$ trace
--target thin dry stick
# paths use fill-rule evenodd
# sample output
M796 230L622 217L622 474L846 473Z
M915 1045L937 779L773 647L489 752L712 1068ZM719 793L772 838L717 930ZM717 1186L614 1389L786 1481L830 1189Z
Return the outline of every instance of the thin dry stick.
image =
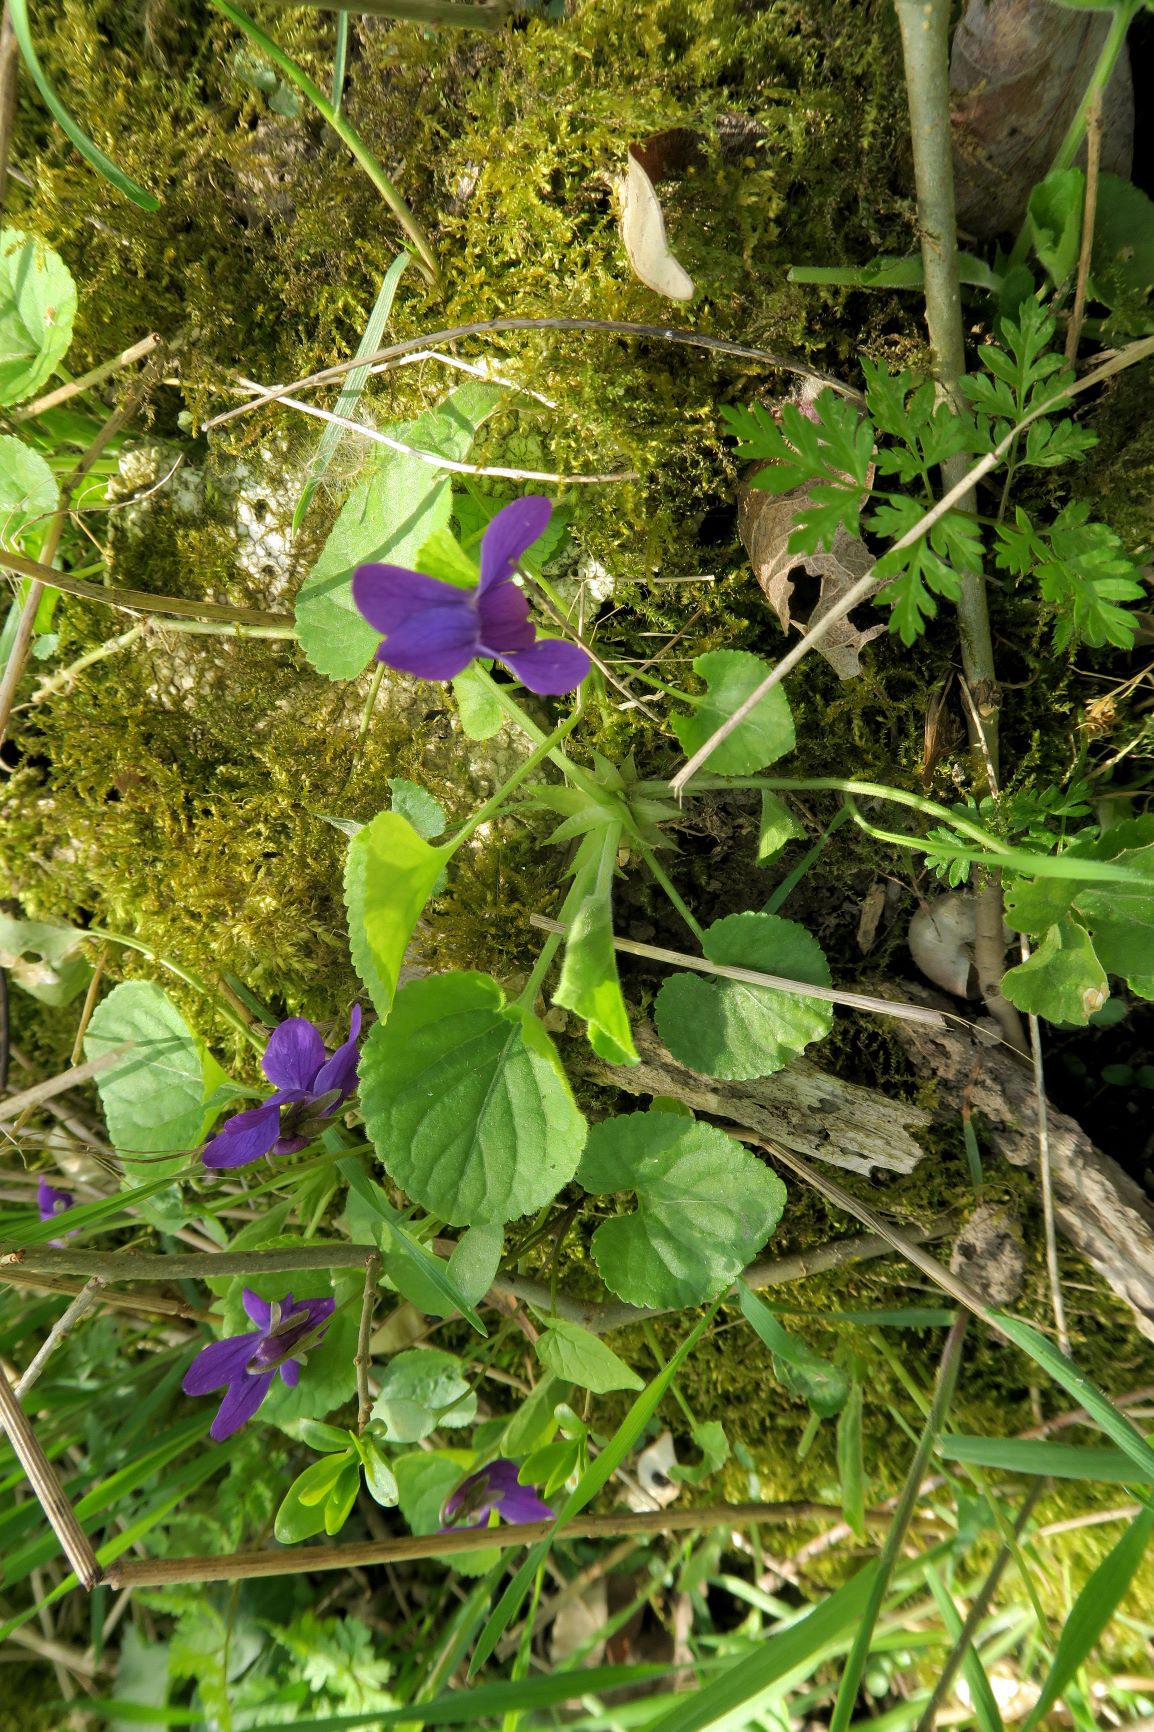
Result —
M189 1321L208 1321L212 1313L159 1293L137 1294L121 1294L105 1290L99 1293L99 1304L110 1308L146 1316L153 1315L169 1316ZM26 1276L10 1268L5 1268L0 1276L1 1281L16 1288L75 1297L82 1289L74 1282L46 1275Z
M1100 170L1102 124L1102 92L1096 89L1086 115L1087 143L1087 163L1080 252L1074 302L1065 343L1065 357L1069 366L1074 366L1084 319L1088 282L1092 260Z
M508 1549L553 1540L616 1538L629 1534L697 1531L717 1527L743 1528L762 1524L780 1525L827 1518L831 1511L830 1505L811 1502L752 1503L638 1513L623 1511L603 1515L581 1516L559 1531L553 1521L368 1542L180 1558L109 1563L102 1578L113 1587L152 1587L177 1583L248 1579L412 1561L492 1548ZM889 1513L870 1510L865 1518L871 1522L889 1522Z
M1051 395L1011 429L992 451L978 460L889 550L894 552L912 545L963 499L968 491L998 466L1020 433L1035 421L1064 407L1068 399L1098 384L1154 354L1154 338L1148 336L1111 353L1108 358L1065 391ZM685 763L669 785L679 799L693 775L755 707L828 633L833 625L874 593L880 584L870 569L815 623L754 690Z
M341 428L439 469L466 475L538 481L561 485L614 483L638 479L638 472L634 470L609 473L585 474L566 474L500 466L486 466L455 460L410 445L367 425L307 403L293 396L282 393L278 399L284 406Z
M96 1004L97 996L107 960L107 945L103 945L99 951L83 1004L69 1063L74 1067L78 1066L82 1057L84 1037Z
M365 1282L355 1361L357 1375L358 1407L357 1430L362 1434L369 1419L372 1405L368 1379L371 1362L370 1342L381 1262L380 1256L375 1252L368 1257L365 1266Z
M102 1578L102 1573L93 1548L77 1519L53 1465L44 1453L14 1394L4 1367L0 1364L0 1423L7 1432L12 1446L42 1509L79 1581L90 1591Z
M1061 1351L1069 1357L1070 1347L1059 1268L1044 1064L1039 1019L1031 1013L1028 1018L1037 1118L1037 1127L1047 1269L1057 1336ZM1031 949L1024 934L1020 941L1023 964L1029 959Z
M45 1340L15 1386L16 1400L21 1400L36 1382L53 1354L75 1325L92 1307L104 1283L100 1277L92 1277L53 1326Z
M980 1624L988 1612L1002 1575L1014 1551L1010 1543L1003 1541L978 1592L975 1596L934 1688L933 1693L917 1725L916 1732L932 1732L939 1712ZM1014 1544L1020 1541L1032 1513L1048 1482L1040 1478L1031 1487L1024 1499L1013 1529Z
M1003 995L1001 987L1005 959L1004 902L1000 870L994 868L977 874L981 886L976 898L974 957L982 997L986 1007L998 1025L1007 1043L1024 1056L1027 1051L1026 1035L1017 1008ZM998 769L987 733L987 726L972 695L967 679L963 676L958 685L968 712L971 738L978 742L984 758L990 794L996 802L1000 798Z
M74 380L62 385L12 412L9 418L14 422L23 422L56 407L85 390L101 383L118 371L150 355L162 340L158 333L151 333L144 339Z
M354 358L282 385L266 388L261 399L233 407L202 424L200 431L207 431L243 415L264 404L304 388L341 380L348 371L363 366L376 366L424 347L450 343L469 336L511 331L595 332L624 335L703 349L709 352L756 362L819 381L850 400L862 403L861 394L836 378L816 371L797 359L703 333L635 322L563 317L512 317L477 321L406 339L359 358Z
M58 1074L0 1102L0 1125L13 1122L28 1110L91 1079L114 1063L132 1048L133 1042L123 1042L97 1058Z
M206 1280L221 1277L291 1273L308 1270L363 1269L369 1251L362 1245L311 1242L296 1249L233 1252L221 1251L166 1255L128 1250L96 1252L66 1247L54 1248L38 1245L0 1255L0 1279L6 1279L10 1267L27 1274L99 1275L110 1281L165 1280Z
M674 966L823 1001L942 1029L948 1026L942 1013L923 1007L825 987L736 966L715 963L707 959L652 945L614 937L612 943L615 950ZM530 926L550 932L564 934L569 930L567 925L534 913L530 917Z

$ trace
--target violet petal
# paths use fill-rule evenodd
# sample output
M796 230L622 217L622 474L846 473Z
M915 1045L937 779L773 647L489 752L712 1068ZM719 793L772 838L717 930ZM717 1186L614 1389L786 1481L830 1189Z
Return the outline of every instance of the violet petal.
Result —
M517 1485L501 1497L498 1506L501 1516L509 1523L516 1524L550 1520L555 1512L542 1500L534 1487Z
M210 1169L230 1169L250 1164L271 1151L277 1140L280 1122L280 1106L275 1100L232 1116L217 1135L205 1147L202 1157L203 1164Z
M186 1372L182 1385L183 1392L190 1395L201 1395L212 1392L245 1375L245 1366L261 1336L260 1331L213 1342L200 1351Z
M282 1381L290 1388L295 1388L299 1382L300 1372L300 1365L298 1361L290 1359L279 1368Z
M360 1033L362 1014L358 1003L353 1008L350 1024L349 1038L339 1047L317 1073L313 1083L312 1093L318 1096L334 1089L339 1090L342 1101L350 1095L356 1083L358 1057L357 1044Z
M408 569L386 564L366 564L356 567L352 582L352 594L357 609L372 626L384 635L398 630L417 614L441 609L454 599L471 604L471 593L443 581Z
M243 1374L241 1378L231 1384L210 1427L210 1435L216 1442L224 1441L257 1412L274 1379L274 1372L257 1375Z
M511 578L523 554L546 531L552 512L552 503L544 497L529 495L514 501L494 516L483 536L480 561L481 571L480 593L484 594Z
M321 1034L312 1022L305 1018L293 1017L281 1023L270 1036L262 1062L262 1067L267 1078L278 1090L310 1092L316 1075L326 1059Z
M530 691L543 695L560 695L576 689L588 672L591 664L587 653L577 646L560 639L539 639L530 649L512 654L502 654L501 659Z
M242 1290L242 1300L245 1311L251 1321L261 1330L268 1330L271 1320L271 1304L247 1287Z
M397 670L424 679L441 681L451 679L461 672L480 651L475 605L471 598L452 592L458 599L443 607L418 614L390 634L376 653L376 659Z
M529 602L521 589L511 582L497 587L481 598L479 605L479 634L486 654L503 658L508 654L520 652L531 648L536 636L535 629L529 618Z

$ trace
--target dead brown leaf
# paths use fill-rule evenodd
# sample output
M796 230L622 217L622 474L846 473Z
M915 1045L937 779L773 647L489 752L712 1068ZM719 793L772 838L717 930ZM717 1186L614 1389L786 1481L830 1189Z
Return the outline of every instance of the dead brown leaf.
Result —
M840 525L830 551L811 554L790 554L787 545L798 515L809 501L808 488L800 488L774 495L744 483L738 489L738 529L758 582L786 632L792 625L805 630L830 611L846 591L867 573L874 559L860 539L850 535ZM848 617L835 623L815 648L843 681L861 673L860 648L887 630L884 622L859 630ZM820 579L819 597L807 621L795 620L790 605L795 588L792 575L800 570Z

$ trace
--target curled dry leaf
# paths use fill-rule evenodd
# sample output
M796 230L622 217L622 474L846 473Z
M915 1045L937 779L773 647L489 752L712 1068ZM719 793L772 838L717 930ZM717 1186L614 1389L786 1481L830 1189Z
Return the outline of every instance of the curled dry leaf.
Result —
M665 1508L681 1494L682 1486L670 1478L670 1469L678 1463L671 1433L666 1430L637 1457L635 1468L637 1486L625 1486L625 1501L633 1511L648 1511Z
M953 40L950 71L957 214L960 227L976 238L987 239L1016 228L1023 218L1032 187L1046 174L1084 92L1113 19L1112 11L1056 7L1051 0L968 0ZM1129 62L1124 49L1104 97L1101 168L1128 178L1133 154L1134 98Z
M785 631L793 624L802 630L813 625L867 572L874 560L862 541L839 526L831 548L826 552L790 554L787 545L797 517L809 501L809 490L804 487L775 495L743 483L738 490L738 529L756 578ZM859 630L849 617L838 621L815 647L843 681L861 673L860 649L887 630L884 622ZM795 589L792 574L800 570L821 580L818 599L807 621L795 620L789 603Z
M921 906L911 919L907 940L913 961L925 977L955 996L973 999L981 995L973 954L976 938L976 899L970 891L956 891L935 898ZM1008 944L1012 935L1003 925L1003 941Z
M626 171L615 183L621 206L621 236L630 265L640 281L660 295L678 301L688 301L694 293L694 283L674 256L668 244L662 208L652 180L638 153L641 147L633 146L630 151Z

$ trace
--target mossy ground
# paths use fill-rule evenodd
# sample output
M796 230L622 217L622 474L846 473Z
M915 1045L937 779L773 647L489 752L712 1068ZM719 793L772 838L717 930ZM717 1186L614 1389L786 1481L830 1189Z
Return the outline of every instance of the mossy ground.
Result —
M889 1L787 0L760 9L737 0L642 0L627 9L584 3L560 26L536 20L494 39L360 20L346 111L430 232L445 268L442 298L408 269L392 320L397 336L508 314L666 322L668 310L632 277L622 256L610 183L629 143L674 126L698 133L702 157L690 177L661 189L672 243L701 292L683 321L850 375L858 351L905 357L921 345L913 301L789 286L788 263L858 260L915 247L898 45ZM0 889L32 915L88 920L134 936L213 980L228 970L276 1009L335 1023L354 992L340 892L344 840L320 813L365 820L383 804L388 776L419 780L459 819L478 785L474 758L439 690L386 687L360 742L366 684L330 685L287 645L179 638L159 631L21 716L17 757L5 788ZM280 116L234 74L240 38L214 11L168 1L71 0L38 25L43 60L86 130L164 201L152 216L129 205L82 167L29 97L21 106L21 153L34 190L12 190L9 216L61 250L83 290L71 368L76 373L156 329L175 346L171 370L144 417L203 462L206 442L180 429L230 403L234 375L285 380L349 356L400 238L371 184L315 115ZM781 641L735 536L733 460L719 433L717 404L788 383L756 369L651 342L548 333L491 344L506 373L557 401L557 411L511 408L490 423L476 454L564 472L635 468L637 482L567 491L574 543L615 573L614 610L597 637L608 655L648 656L682 631L677 657L724 645L775 653ZM885 640L866 654L867 674L843 686L815 659L791 689L799 740L791 774L849 773L917 785L925 710L956 656L952 622L940 619L914 657ZM421 938L428 960L520 976L532 956L527 914L553 907L560 859L539 845L544 829L513 821L496 847L465 857ZM681 1380L695 1413L724 1413L757 1462L763 1496L797 1496L834 1483L832 1427L796 1462L804 1414L722 1324ZM1062 779L1078 757L1081 689L1047 649L1031 603L998 594L1000 670L1012 689L1004 726L1010 778ZM183 521L160 494L142 536L111 531L110 581L171 594L257 604L223 511ZM752 812L703 805L687 820L671 870L703 919L762 904L776 880L754 865ZM837 969L861 967L854 936L861 895L893 862L871 839L847 826L788 912L810 919ZM958 1413L966 1429L1018 1430L1033 1419L1025 1362L974 1333ZM1096 1286L1072 1306L1076 1343L1090 1373L1115 1392L1149 1377L1150 1356ZM872 1334L851 1339L869 1374L869 1474L878 1496L893 1490L908 1450L893 1411L906 1400ZM667 735L605 704L579 739L659 775L675 761ZM884 1199L906 1218L926 1218L967 1192L958 1148L939 1151ZM314 436L280 410L216 434L208 462L266 462L279 434L300 455ZM273 7L260 15L317 82L327 83L333 26L324 14ZM808 1280L801 1298L817 1312L895 1300L893 1264ZM881 1086L917 1086L882 1036L840 1033L825 1056L848 1075ZM441 395L450 379L430 362L377 381L368 400L377 421L402 419ZM1103 515L1134 540L1148 539L1120 453L1108 442L1090 473ZM15 1033L35 1062L56 1068L71 1046L74 1017L15 998ZM124 628L111 610L68 601L57 616L63 665ZM823 1205L794 1191L781 1247L819 1243L846 1230ZM622 913L679 942L682 936L639 876L622 889ZM183 994L184 1009L228 1062L241 1056L209 1006ZM294 580L306 572L335 507L325 500L290 556ZM929 1389L937 1337L902 1338L909 1376ZM579 1289L589 1258L578 1233L565 1245L560 1274ZM151 962L112 949L109 973L153 972ZM1026 1307L1044 1314L1044 1284L1035 1258ZM957 753L943 761L935 791L950 798ZM874 959L881 969L901 950L895 926ZM661 584L708 571L713 584Z

